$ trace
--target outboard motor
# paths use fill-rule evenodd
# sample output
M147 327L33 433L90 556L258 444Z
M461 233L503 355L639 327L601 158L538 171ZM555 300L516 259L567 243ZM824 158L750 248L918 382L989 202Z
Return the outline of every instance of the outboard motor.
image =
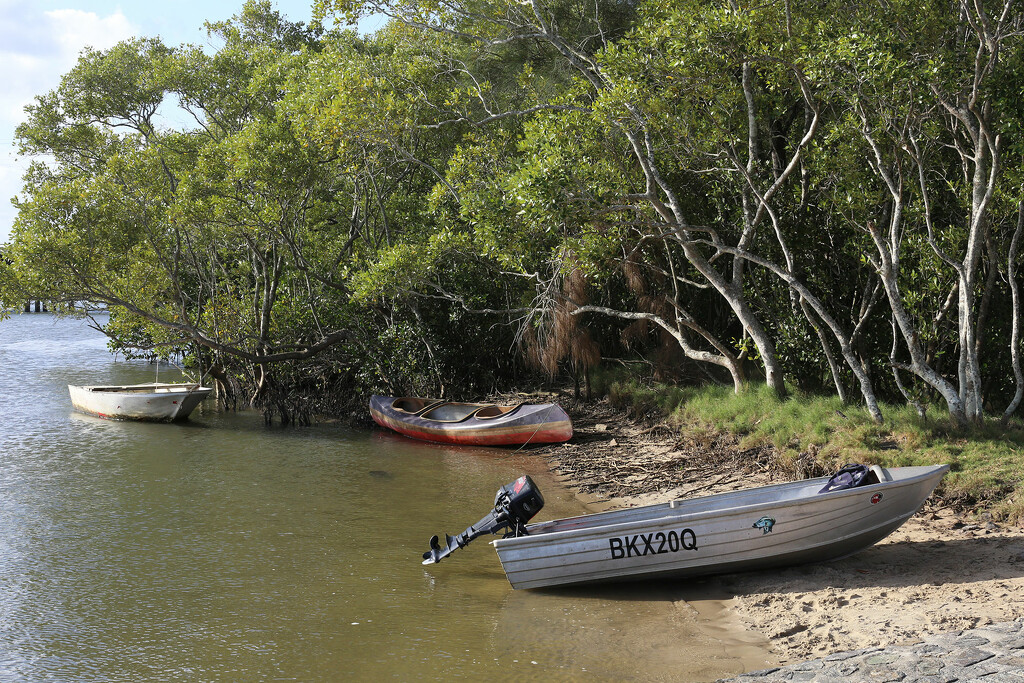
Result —
M496 494L493 511L455 537L445 534L446 542L443 548L439 543L437 534L430 539L430 550L423 554L423 564L437 563L455 550L463 547L476 538L485 534L496 534L503 529L510 529L504 537L526 535L526 523L541 510L544 504L543 497L531 478L526 474L515 481L500 488Z

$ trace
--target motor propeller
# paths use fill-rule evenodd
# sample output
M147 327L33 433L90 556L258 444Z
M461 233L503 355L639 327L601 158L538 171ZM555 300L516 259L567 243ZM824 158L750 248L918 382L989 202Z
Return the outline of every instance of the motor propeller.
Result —
M544 504L543 497L531 478L526 474L514 481L501 487L496 494L493 509L483 518L454 537L445 533L445 544L441 546L438 535L433 536L429 541L430 550L423 554L423 565L436 563L481 535L498 533L504 529L509 529L505 536L515 536L526 535L526 523L541 510Z

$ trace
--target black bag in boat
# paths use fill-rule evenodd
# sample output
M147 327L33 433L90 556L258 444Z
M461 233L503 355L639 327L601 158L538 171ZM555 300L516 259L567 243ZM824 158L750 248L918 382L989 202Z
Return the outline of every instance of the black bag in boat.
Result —
M852 488L865 485L879 483L878 476L867 465L859 464L847 464L836 473L819 492L820 493Z

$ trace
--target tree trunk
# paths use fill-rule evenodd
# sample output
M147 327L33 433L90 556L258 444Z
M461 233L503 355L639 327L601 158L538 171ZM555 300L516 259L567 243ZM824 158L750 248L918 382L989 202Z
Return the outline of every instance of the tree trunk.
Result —
M911 363L904 368L911 371L938 391L946 401L950 417L958 427L965 427L968 422L964 404L956 387L936 372L925 360L925 356L911 318L904 305L895 272L893 254L885 243L873 222L868 223L869 232L874 240L880 258L877 262L879 272L890 306L891 311L910 354ZM894 216L892 221L899 221L898 216Z
M1019 406L1024 395L1024 373L1021 368L1020 355L1020 311L1019 290L1016 278L1016 260L1021 232L1024 227L1024 199L1018 205L1018 220L1011 242L1007 262L1007 270L1011 294L1012 322L1010 347L1012 368L1014 373L1016 390L1013 397L1003 414L1001 424L1005 429L1010 418Z
M833 351L817 319L805 300L801 298L800 304L802 312L812 327L818 338L826 357L837 393L842 403L848 403L848 398L842 382L840 368Z
M735 393L741 393L745 385L745 376L741 360L729 352L725 346L706 330L694 322L685 320L677 314L676 319L677 325L672 325L662 317L652 313L623 311L595 305L583 305L572 310L573 315L589 312L595 312L614 317L631 320L647 320L656 324L670 334L677 342L687 358L716 365L726 369L732 378ZM719 355L693 348L687 339L681 327L693 330L705 338L719 353Z

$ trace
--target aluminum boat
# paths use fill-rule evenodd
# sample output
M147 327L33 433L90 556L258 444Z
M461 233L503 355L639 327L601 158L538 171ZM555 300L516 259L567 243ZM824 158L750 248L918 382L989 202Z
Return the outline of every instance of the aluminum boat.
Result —
M492 541L510 584L516 589L614 581L664 579L735 572L838 559L865 549L892 533L920 508L948 470L948 464L921 467L869 468L872 474L853 487L829 490L830 477L818 478L531 524L526 523L543 505L543 498L526 475L501 489L490 514L455 538L447 536L443 547L435 536L423 564L435 563L481 534L508 530L506 537Z

